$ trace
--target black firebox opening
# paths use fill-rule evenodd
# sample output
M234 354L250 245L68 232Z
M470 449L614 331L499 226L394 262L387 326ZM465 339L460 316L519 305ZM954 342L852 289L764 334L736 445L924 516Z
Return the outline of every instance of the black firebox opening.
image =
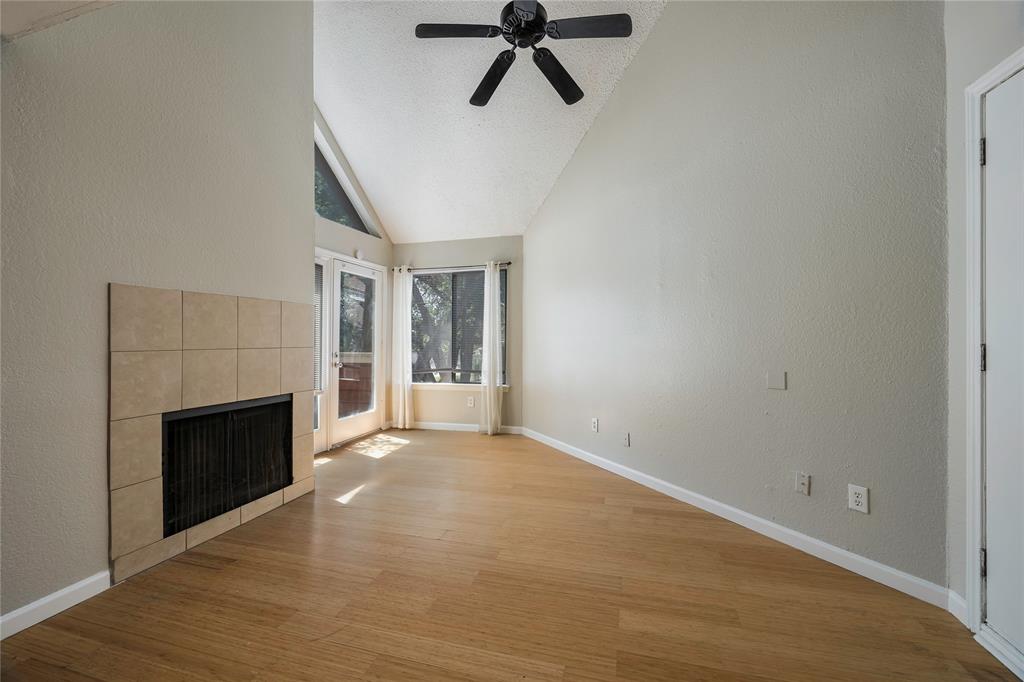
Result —
M164 538L287 486L292 479L292 408L290 394L163 414L163 482Z

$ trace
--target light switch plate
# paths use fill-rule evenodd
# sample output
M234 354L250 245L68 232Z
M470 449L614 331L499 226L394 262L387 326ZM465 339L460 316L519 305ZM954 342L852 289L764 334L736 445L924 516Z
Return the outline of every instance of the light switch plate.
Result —
M807 496L810 496L811 475L804 472L798 471L795 474L794 487L795 491Z
M787 390L787 372L783 370L776 370L772 369L767 371L766 376L766 389L783 390Z

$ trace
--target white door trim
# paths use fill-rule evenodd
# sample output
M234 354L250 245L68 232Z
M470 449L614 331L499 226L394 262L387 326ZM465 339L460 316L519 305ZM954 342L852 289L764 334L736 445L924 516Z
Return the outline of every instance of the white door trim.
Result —
M325 271L325 281L329 278L330 286L325 286L324 307L327 311L327 322L324 333L327 342L323 344L323 366L328 378L324 387L329 387L330 367L330 348L334 340L334 305L335 261L340 261L349 265L379 273L378 304L380 308L380 317L375 375L379 377L379 385L375 394L375 399L380 417L379 422L369 433L384 428L386 422L388 374L387 352L389 336L389 320L390 300L389 293L390 281L388 275L390 268L379 264L345 255L322 247L315 247L315 260L321 262L326 262L329 267ZM333 407L321 413L320 427L327 429L326 450L366 434L341 438L332 431L336 428L336 420L327 418ZM331 402L329 398L322 402L330 406ZM325 395L330 396L329 388L325 388Z
M967 375L967 412L966 416L967 464L966 497L967 535L966 578L967 626L978 635L977 640L988 648L990 638L982 636L982 589L980 556L983 535L982 450L983 423L982 418L982 377L980 369L980 350L983 332L982 267L982 235L983 223L982 168L980 162L980 146L983 133L983 103L985 94L1024 68L1024 48L1021 48L965 89L966 147L966 246L967 336L966 353Z

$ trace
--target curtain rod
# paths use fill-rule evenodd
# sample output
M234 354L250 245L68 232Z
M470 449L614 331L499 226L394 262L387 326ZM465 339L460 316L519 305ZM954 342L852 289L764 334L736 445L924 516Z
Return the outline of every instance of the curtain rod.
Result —
M421 267L415 268L411 267L408 269L412 272L421 271L447 271L470 270L479 270L485 267L482 263L481 265L457 266L441 266ZM498 267L506 267L512 264L511 260L497 263Z

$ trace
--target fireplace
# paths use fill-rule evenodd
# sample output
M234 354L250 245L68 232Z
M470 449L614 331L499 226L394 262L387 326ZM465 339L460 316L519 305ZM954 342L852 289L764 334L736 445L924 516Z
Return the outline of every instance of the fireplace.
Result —
M154 566L314 491L313 458L313 306L309 303L113 284L109 288L110 387L109 420L110 555L115 583Z
M173 412L163 414L163 536L168 537L284 488L292 482L292 407L290 394Z

